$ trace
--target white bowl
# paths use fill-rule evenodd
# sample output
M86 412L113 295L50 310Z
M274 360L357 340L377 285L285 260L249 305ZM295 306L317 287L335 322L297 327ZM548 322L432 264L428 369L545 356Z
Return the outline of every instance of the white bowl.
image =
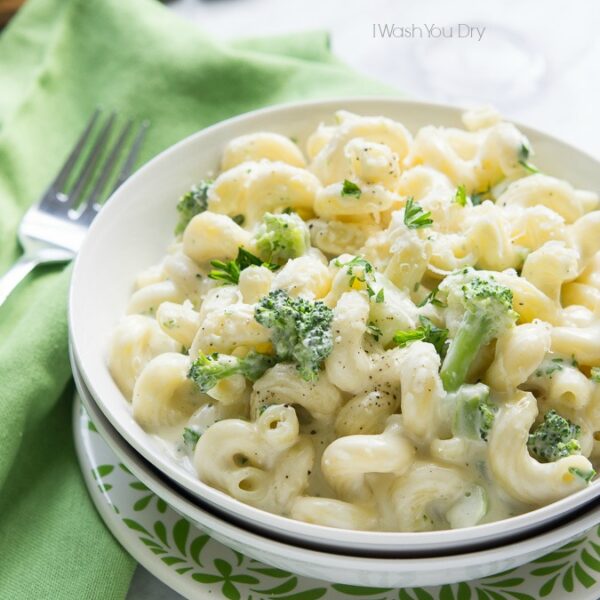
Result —
M165 454L157 441L145 433L132 417L131 407L113 381L106 365L106 350L108 334L124 313L136 273L160 260L171 240L176 218L175 204L178 197L206 174L217 169L220 155L226 143L234 137L259 130L270 130L303 140L322 120L330 120L335 110L344 109L363 114L384 115L399 120L412 130L428 124L460 126L460 108L391 99L371 99L330 100L273 107L228 120L192 135L159 155L142 168L116 192L93 223L76 260L70 289L69 320L73 350L86 384L106 417L128 443L172 480L216 509L226 511L247 525L280 534L301 544L311 544L353 553L385 552L396 555L419 552L448 552L508 541L517 534L533 533L597 496L600 484L596 483L580 492L548 506L502 521L470 528L437 532L401 533L354 531L329 528L297 521L271 514L244 504L198 480L196 475ZM522 125L536 152L535 162L544 170L584 188L600 189L600 165L595 159L560 141Z
M524 564L558 548L591 528L600 521L600 505L577 511L575 515L558 526L521 542L500 546L480 552L431 557L403 558L382 558L349 556L339 553L319 552L270 539L237 526L200 507L171 485L165 477L127 444L102 413L82 380L76 364L72 358L72 366L79 395L97 430L120 460L140 481L182 515L222 543L255 559L295 573L338 583L372 587L428 586L465 581L498 573Z

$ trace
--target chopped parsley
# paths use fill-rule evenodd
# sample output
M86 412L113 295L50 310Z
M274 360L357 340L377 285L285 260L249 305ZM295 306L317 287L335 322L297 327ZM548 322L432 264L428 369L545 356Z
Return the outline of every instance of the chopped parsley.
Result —
M412 330L400 330L395 333L393 339L394 344L399 347L404 347L414 341L421 340L432 344L440 356L445 355L445 347L448 336L448 330L444 328L440 328L427 318L421 315L419 318L420 326Z
M405 206L404 223L408 229L418 229L428 227L432 225L433 221L431 217L431 212L425 211L418 203L414 202L413 198L409 197Z
M445 308L447 305L436 297L439 291L439 290L437 287L429 293L417 306L419 308L424 306L428 303L430 303L434 306L440 307L441 308Z
M472 206L477 206L481 204L485 199L485 196L489 193L489 189L483 191L475 193L471 195L471 200Z
M239 214L232 217L231 217L234 222L240 226L241 226L244 224L245 220L245 216L243 214Z
M564 360L561 358L554 358L549 361L546 361L540 365L540 367L535 371L535 375L538 377L548 376L551 379L554 373L563 370L564 364Z
M591 482L591 480L596 476L596 472L593 468L589 471L584 471L576 467L570 467L569 470L570 473L580 478L587 483Z
M404 347L410 343L416 341L424 339L425 335L424 330L421 328L410 330L400 330L395 333L393 337L393 341L396 346L400 347Z
M185 427L183 433L183 438L184 444L192 450L194 450L198 441L202 435L195 430L187 427Z
M264 262L258 257L241 247L239 247L236 259L226 262L218 260L213 260L210 264L214 269L209 272L208 277L214 280L221 281L228 284L238 284L241 271L251 266L264 266L272 270L276 270L280 266L273 264Z
M383 334L382 330L373 322L369 322L367 325L367 333L369 333L377 342L379 339Z
M357 198L355 199L360 199L362 192L358 185L346 179L345 179L342 187L341 196L349 196Z
M346 273L350 276L349 285L352 289L359 290L366 290L369 298L375 297L375 302L380 303L384 301L384 295L383 288L376 293L370 284L374 282L374 269L371 263L365 259L358 256L346 263L341 263L337 258L333 264L338 267L347 267Z
M466 206L467 202L467 198L466 189L464 184L460 184L457 188L455 195L454 201L458 204L463 207Z
M532 174L539 173L539 169L529 162L528 161L530 154L530 149L524 144L522 144L519 151L518 156L518 163L527 171Z
M594 382L596 383L600 383L600 367L592 367L591 370L590 375L590 379Z
M558 371L562 371L563 368L561 364L554 362L554 363L548 366L545 370L543 374L547 376L551 376L554 373Z

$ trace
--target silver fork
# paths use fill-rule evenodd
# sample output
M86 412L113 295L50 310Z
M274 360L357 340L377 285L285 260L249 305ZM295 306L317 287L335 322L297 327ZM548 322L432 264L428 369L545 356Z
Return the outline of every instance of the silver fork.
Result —
M20 259L0 278L0 306L16 286L39 264L70 261L76 254L91 223L101 207L100 203L104 196L103 192L115 175L118 165L122 162L112 190L118 188L132 171L147 128L147 123L142 123L131 136L135 124L130 120L121 127L115 141L110 145L110 136L115 126L116 114L112 114L97 128L96 123L101 120L100 110L96 110L56 178L43 195L40 201L26 212L19 226L18 238L24 252Z

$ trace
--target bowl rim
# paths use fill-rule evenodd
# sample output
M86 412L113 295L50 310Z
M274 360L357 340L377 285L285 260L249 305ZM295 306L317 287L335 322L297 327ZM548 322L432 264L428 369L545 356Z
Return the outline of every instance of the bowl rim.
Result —
M423 557L380 557L350 556L336 551L335 553L303 547L267 538L231 523L203 509L192 504L188 513L181 508L187 505L185 499L177 491L162 486L160 497L181 514L196 523L201 523L217 531L226 531L230 537L238 537L242 535L245 543L251 542L257 550L268 548L271 553L277 551L284 555L292 553L316 560L331 560L332 556L339 561L349 561L362 567L380 565L384 568L392 568L396 565L407 565L420 571L426 571L432 567L444 565L445 570L459 567L466 560L472 560L475 554L481 563L496 560L508 554L517 554L522 555L532 551L538 551L542 553L553 544L568 540L582 532L586 531L600 523L600 506L587 508L558 526L522 541L505 544L481 551L459 553L450 555ZM92 413L95 425L104 441L131 472L154 492L156 479L147 467L152 467L120 437L108 434L104 426L110 423L96 404L90 411L89 402L95 402L88 396L82 397L81 390L77 389L77 397L86 410ZM78 418L79 406L74 402L74 419ZM104 416L104 421L95 422Z
M69 355L74 377L77 397L89 415L93 416L94 425L104 440L130 470L158 496L163 499L182 514L196 522L200 521L199 515L204 516L208 515L241 531L288 546L313 552L332 553L343 556L382 560L422 560L478 554L499 548L512 547L577 522L589 515L597 513L596 523L600 523L600 505L590 501L579 507L549 527L540 527L534 532L529 531L522 535L508 539L497 545L493 540L489 543L473 544L455 551L434 553L414 551L375 551L363 554L330 546L315 547L308 542L300 543L295 539L247 524L195 499L183 488L173 482L122 438L101 409L83 380L79 367L70 345Z
M572 495L550 504L519 515L498 521L461 529L418 532L361 531L332 528L296 520L264 511L246 504L200 481L182 467L176 467L175 461L139 442L111 411L98 392L92 378L80 356L77 322L73 308L77 302L77 286L90 238L110 218L137 183L158 167L165 160L219 130L236 127L270 115L276 116L309 110L328 110L331 114L340 109L359 110L352 105L373 105L372 110L384 112L386 106L401 106L418 110L441 111L457 119L466 108L455 105L381 96L351 96L279 104L249 112L221 121L188 136L162 151L144 165L111 195L107 204L93 222L74 263L69 293L68 310L68 323L73 345L73 351L86 385L98 402L99 407L121 436L144 457L171 479L195 496L215 506L219 506L244 520L285 531L298 539L306 539L307 533L311 539L331 543L333 536L341 548L347 545L360 545L366 549L377 547L422 549L426 547L446 547L469 546L476 540L488 537L504 537L524 526L543 523L563 516L583 503L597 496L600 491L599 481ZM525 135L541 138L600 165L597 158L560 139L536 129L511 120Z

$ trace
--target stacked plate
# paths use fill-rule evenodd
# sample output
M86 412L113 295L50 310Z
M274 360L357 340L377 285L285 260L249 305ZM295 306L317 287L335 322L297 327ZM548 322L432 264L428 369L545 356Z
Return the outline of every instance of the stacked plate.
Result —
M447 107L394 100L349 99L284 106L251 113L199 132L159 155L120 188L95 221L77 259L72 280L69 315L73 371L82 400L108 445L142 482L181 514L227 545L243 553L286 570L313 577L356 585L385 587L429 585L469 579L503 571L533 559L561 545L600 522L597 483L572 496L538 510L503 521L465 529L417 533L396 533L338 530L292 520L250 507L203 483L185 465L168 455L157 439L146 434L132 417L131 408L114 384L106 365L107 335L123 313L136 273L159 260L169 243L175 217L171 201L189 189L204 174L216 171L219 157L226 142L239 135L261 130L275 131L304 141L306 134L340 108L363 114L385 115L403 122L412 130L430 123L460 125L460 110ZM590 157L547 136L523 127L524 132L537 150L536 160L551 172L583 188L600 188L600 165Z

